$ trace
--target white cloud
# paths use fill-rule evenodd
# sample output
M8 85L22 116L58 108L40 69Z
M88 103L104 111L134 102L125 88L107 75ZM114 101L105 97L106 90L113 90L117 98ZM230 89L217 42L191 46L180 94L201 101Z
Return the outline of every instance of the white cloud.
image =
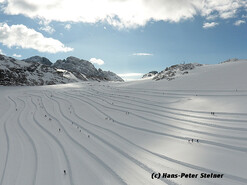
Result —
M131 55L138 56L153 56L153 54L149 53L134 53Z
M42 20L38 23L43 26L39 28L39 29L44 31L50 34L54 33L55 31L56 30L49 25L50 23L51 22L46 20Z
M89 61L94 64L101 65L105 64L103 63L105 62L101 59L91 58Z
M40 30L46 31L47 32L51 34L56 31L55 30L55 29L48 25L47 26L41 27L40 26Z
M68 52L73 50L73 48L63 46L65 45L59 41L52 38L48 38L43 36L42 34L38 32L33 29L28 28L24 25L16 25L8 26L5 22L4 24L0 24L0 42L4 45L8 46L9 47L18 46L25 49L34 49L39 51L40 52L56 53L59 52Z
M216 22L209 22L211 23L207 22L203 24L203 28L208 29L206 28L211 28L216 26L219 24Z
M240 26L241 24L245 24L247 22L243 20L238 20L233 24L236 26Z
M5 55L5 54L0 48L0 54Z
M219 16L216 14L211 14L213 15L208 15L206 18L206 20L214 20Z
M202 15L208 17L208 16L217 15L217 17L224 19L226 19L231 18L236 16L237 10L245 6L246 0L203 0L205 1L201 1L201 8L200 10Z
M87 0L80 1L76 0L44 0L40 1L24 0L7 0L4 10L5 13L15 15L22 14L29 17L42 19L50 21L70 22L82 22L87 23L106 22L113 26L120 28L134 28L145 25L149 21L159 21L178 22L181 20L193 18L196 15L201 15L209 18L213 15L223 19L226 19L234 17L239 9L246 7L246 0L154 0Z
M135 0L137 1L129 0L85 0L81 1L75 0L44 0L40 1L22 0L7 0L8 2L5 8L5 13L15 15L21 14L33 18L39 18L51 21L58 21L65 22L69 21L76 22L95 23L100 21L104 22L105 21L114 26L121 28L143 26L150 20L160 20L177 22L182 19L192 18L196 13L196 6L198 0L178 0L174 1L166 0L158 0L154 1L148 0Z
M65 27L65 29L70 30L71 28L71 24L66 24Z
M22 55L17 54L13 54L13 57L17 57L18 58L22 57Z

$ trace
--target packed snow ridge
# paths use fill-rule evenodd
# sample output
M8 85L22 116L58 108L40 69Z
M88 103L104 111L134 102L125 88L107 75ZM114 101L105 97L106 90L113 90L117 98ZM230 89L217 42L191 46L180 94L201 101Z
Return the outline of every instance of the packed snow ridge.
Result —
M22 61L9 57L0 54L0 85L8 86L11 85L33 86L40 85L49 85L70 83L75 82L92 80L101 81L124 81L114 73L109 71L103 71L100 69L97 70L90 62L73 57L69 57L65 60L58 60L54 65L46 58L37 56L31 57Z

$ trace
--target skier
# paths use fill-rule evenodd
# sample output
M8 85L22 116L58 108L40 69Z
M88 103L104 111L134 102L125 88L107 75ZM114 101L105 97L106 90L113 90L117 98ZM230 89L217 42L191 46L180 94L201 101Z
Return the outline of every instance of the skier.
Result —
M64 175L66 175L66 170L64 170Z

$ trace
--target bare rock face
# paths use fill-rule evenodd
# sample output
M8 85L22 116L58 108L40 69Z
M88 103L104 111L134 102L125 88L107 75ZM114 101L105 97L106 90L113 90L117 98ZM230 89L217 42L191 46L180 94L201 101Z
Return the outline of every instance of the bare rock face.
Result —
M71 56L66 59L62 60L58 60L52 65L53 67L66 70L70 72L79 79L82 80L88 80L107 81L123 81L123 79L118 76L114 73L109 71L104 71L100 69L97 70L91 62L81 59Z

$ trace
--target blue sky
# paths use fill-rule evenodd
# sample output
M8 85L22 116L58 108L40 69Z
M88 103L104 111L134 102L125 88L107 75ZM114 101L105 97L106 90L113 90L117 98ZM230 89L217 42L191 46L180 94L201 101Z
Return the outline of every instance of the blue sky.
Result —
M247 58L247 27L246 23L247 15L247 1L233 0L179 0L175 1L161 0L154 1L148 0L85 0L81 1L71 0L45 0L38 2L27 0L0 0L0 53L20 59L36 55L47 57L53 62L72 56L92 61L96 67L105 70L110 70L118 74L122 74L125 79L139 78L142 74L154 70L160 71L171 65L186 62L194 62L208 64L217 63L232 58Z

